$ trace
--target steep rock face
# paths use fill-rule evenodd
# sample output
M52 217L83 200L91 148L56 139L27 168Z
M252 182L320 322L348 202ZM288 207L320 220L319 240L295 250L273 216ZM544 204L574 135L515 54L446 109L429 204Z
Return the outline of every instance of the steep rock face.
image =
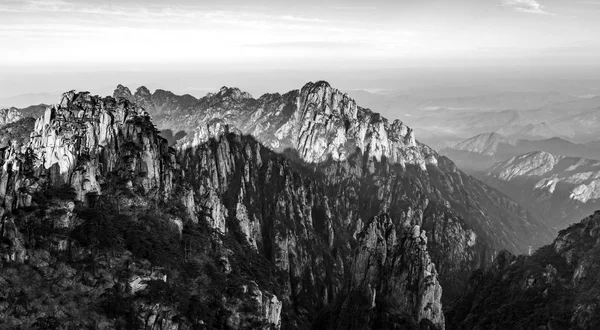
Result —
M29 142L30 134L33 130L35 122L35 119L28 117L26 117L4 126L0 128L0 148L12 146L19 151L22 146L27 146Z
M531 256L515 256L505 251L499 255L492 266L485 270L478 271L472 276L468 288L448 314L448 328L453 329L493 328L500 329L516 328L539 329L597 329L600 325L600 283L597 275L600 270L599 254L600 248L600 211L596 211L594 215L590 216L562 231L551 245L543 247Z
M279 301L278 297L268 292L263 292L255 282L251 282L247 285L243 285L242 290L247 299L257 310L256 314L249 313L243 309L244 300L236 299L238 304L232 304L231 309L232 312L226 323L229 328L234 329L249 329L253 328L270 329L281 329L281 315L283 304Z
M174 150L169 150L165 140L158 136L147 114L141 109L122 99L102 98L85 93L64 93L59 104L47 108L45 115L37 120L26 152L22 154L11 148L5 152L2 177L0 184L0 196L6 209L10 210L16 207L28 206L29 195L45 182L55 186L68 185L74 188L79 201L87 202L89 195L102 194L102 185L110 179L109 174L127 181L132 189L141 189L146 194L162 199L168 198L173 189L173 182L177 166ZM34 172L28 176L19 176L19 172ZM13 192L17 192L18 198L14 199Z
M351 272L350 291L341 305L326 315L328 319L316 321L321 323L319 327L330 329L375 329L388 328L402 324L407 328L427 328L444 329L444 319L441 303L442 289L437 279L437 272L427 253L427 236L417 225L408 231L397 231L393 222L386 214L374 218L359 235Z
M437 164L434 153L429 149L417 143L412 130L398 120L390 124L386 119L375 113L357 106L355 101L330 86L325 82L318 82L305 85L300 92L297 109L292 123L292 141L301 158L308 162L321 162L326 160L330 157L336 161L345 160L358 149L369 159L373 158L379 161L384 157L393 163L406 164L417 164L424 168L425 164Z
M306 172L298 171L288 160L271 152L252 139L235 134L225 134L193 148L182 150L180 156L182 167L194 190L198 214L222 232L232 232L275 265L282 274L280 280L284 287L285 311L288 315L293 312L301 315L305 322L308 315L313 314L331 302L340 290L347 269L349 243L342 240L334 247L335 233L343 232L342 228L332 228L337 225L331 212L328 197L321 183ZM283 319L291 326L289 319ZM317 300L315 293L320 293Z
M509 203L501 204L504 196L492 190L477 190L472 187L478 182L455 171L451 176L429 164L431 176L424 176L420 167L409 165L401 171L384 161L378 163L370 175L367 169L367 161L355 155L344 162L327 162L316 165L301 162L297 154L278 155L251 138L221 123L201 129L202 134L197 134L197 145L180 150L179 157L185 176L194 190L194 203L197 213L221 232L238 232L241 239L281 270L280 280L284 287L283 324L294 324L290 319L291 311L304 322L308 324L316 312L344 300L348 292L342 283L351 279L351 252L358 243L357 238L369 220L384 211L389 214L402 242L411 235L415 226L425 229L425 238L410 246L420 246L426 244L439 272L439 281L448 291L444 295L449 301L462 289L470 271L486 264L500 246L524 244L516 241L506 241L510 231L527 232L534 235L536 228L531 221L531 227L508 226L488 218L480 222L476 220L480 203L500 203L495 211L499 218L524 211ZM441 294L437 290L420 292L415 284L410 287L411 302L408 310L418 305L416 301ZM405 253L418 253L406 247L396 256L411 265L416 259L406 259ZM451 209L455 205L471 205L471 209ZM499 230L508 234L496 236L485 233ZM416 278L420 271L412 269L410 278ZM462 182L466 187L458 188L450 182ZM450 165L442 158L442 165L445 170ZM426 316L432 322L440 314ZM461 189L471 189L473 196ZM315 293L319 293L319 299L315 299ZM479 195L477 203L473 198Z
M482 179L487 183L512 196L539 216L547 219L548 223L559 228L564 228L578 219L600 207L600 161L582 158L558 156L547 152L532 152L514 157L506 161L494 165Z

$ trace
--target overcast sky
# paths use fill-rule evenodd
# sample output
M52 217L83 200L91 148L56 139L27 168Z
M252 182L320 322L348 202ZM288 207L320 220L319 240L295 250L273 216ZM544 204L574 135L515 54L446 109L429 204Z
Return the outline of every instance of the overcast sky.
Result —
M0 0L0 73L16 73L32 71L73 72L84 70L180 70L184 69L241 70L270 68L320 70L372 69L414 67L482 67L498 65L531 65L566 66L597 65L600 52L600 0L445 0L281 1L221 0L215 1L172 0L168 1L150 0Z

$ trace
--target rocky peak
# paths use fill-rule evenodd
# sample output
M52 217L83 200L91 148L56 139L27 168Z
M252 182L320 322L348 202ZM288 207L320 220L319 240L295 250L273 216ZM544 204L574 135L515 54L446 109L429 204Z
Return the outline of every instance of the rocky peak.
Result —
M180 150L185 150L199 145L207 142L212 139L218 140L222 137L228 134L233 133L239 135L243 133L235 127L229 125L220 120L215 120L203 125L199 126L194 132L194 136L186 137L185 140L179 146Z
M140 87L135 94L136 101L150 112L161 129L167 128L176 131L187 131L189 138L182 143L189 143L193 136L192 130L202 129L211 121L218 119L231 126L239 129L242 133L252 135L260 142L278 152L291 148L297 150L304 161L311 163L323 162L329 159L344 160L350 156L359 152L373 161L387 160L393 163L418 165L424 170L427 164L437 164L437 156L433 150L418 143L411 129L398 120L391 122L378 114L358 106L354 100L324 81L306 83L302 88L282 95L278 94L266 94L257 99L237 88L223 87L216 93L210 94L198 100L188 95L175 95L171 93L165 97L158 97L157 92L152 94L144 87Z
M25 170L24 166L31 166L37 177L54 186L68 185L75 189L77 200L86 202L89 195L102 194L102 184L106 182L109 173L127 181L131 189L137 189L155 198L166 199L173 189L173 180L177 166L174 153L168 150L167 142L159 136L145 111L122 98L117 100L111 97L102 98L86 92L78 92L70 91L62 95L59 104L47 108L44 115L36 121L26 153L20 156L5 158L4 169L12 168L0 183L0 194L6 208L11 209L15 207L27 206L31 199L26 193L16 199L8 192L29 191L40 185L39 180L20 180L18 171Z
M509 140L503 136L494 132L489 133L483 133L470 138L459 142L451 146L453 149L460 150L492 156L496 153L500 144L514 144L514 142Z
M148 88L144 87L146 86L141 86L139 87L138 87L135 93L135 97L138 98L150 98L152 94L151 93Z
M489 174L501 180L507 181L519 176L541 176L548 172L552 171L555 166L563 157L553 155L545 151L535 151L514 157L506 161L498 163L491 168Z
M246 92L241 91L239 88L223 86L215 96L218 98L224 99L228 99L238 101L242 101L246 99L253 99L252 95Z
M334 160L345 160L358 150L369 159L373 159L379 161L385 158L392 163L420 165L424 170L426 164L437 164L436 154L432 150L417 143L412 130L398 120L390 124L387 119L378 114L366 109L358 107L355 101L346 94L332 87L326 82L322 81L315 83L308 83L301 89L293 125L295 147L306 162L321 162L330 158Z
M129 100L133 96L129 88L120 84L116 87L116 88L113 93L113 97L116 98L124 98Z

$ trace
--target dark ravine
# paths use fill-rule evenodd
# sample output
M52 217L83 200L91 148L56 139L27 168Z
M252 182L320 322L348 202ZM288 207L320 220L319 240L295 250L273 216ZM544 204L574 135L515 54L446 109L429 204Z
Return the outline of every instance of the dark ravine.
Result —
M158 329L225 328L376 328L396 326L412 329L444 329L445 323L442 307L460 294L471 271L490 264L501 248L524 253L532 244L540 246L551 239L547 227L506 196L458 170L451 161L416 140L413 131L400 121L390 121L361 106L323 81L283 95L268 94L256 99L238 89L226 88L200 99L140 88L134 94L120 85L112 97L98 97L83 93L66 92L58 105L49 107L36 122L27 146L3 148L1 180L3 260L27 274L71 272L80 275L62 275L91 293L92 300L103 301L103 309L92 310L108 329L124 323ZM25 305L22 313L0 304L0 313L9 325L30 327L35 322L55 322L82 327L95 321L59 313L55 318ZM187 133L171 149L158 129ZM11 288L19 281L6 272L0 286L15 295ZM128 303L116 312L113 297ZM361 315L352 323L344 323L351 316ZM76 264L88 265L76 272Z

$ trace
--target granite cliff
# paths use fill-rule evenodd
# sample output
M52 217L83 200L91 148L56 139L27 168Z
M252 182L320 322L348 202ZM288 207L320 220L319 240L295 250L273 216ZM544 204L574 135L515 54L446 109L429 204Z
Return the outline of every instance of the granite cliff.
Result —
M12 148L5 150L2 179L0 183L0 198L4 209L9 211L14 208L30 206L32 193L42 185L47 183L55 186L66 185L72 187L76 193L76 201L87 203L90 197L102 194L102 187L114 174L134 189L140 189L156 198L165 199L172 193L174 176L177 169L174 150L169 150L164 140L158 136L147 114L140 108L132 104L109 98L94 97L87 93L68 92L63 95L59 104L47 108L44 115L36 120L26 152L22 153ZM21 173L33 171L29 178L23 178ZM13 192L18 192L14 199Z

